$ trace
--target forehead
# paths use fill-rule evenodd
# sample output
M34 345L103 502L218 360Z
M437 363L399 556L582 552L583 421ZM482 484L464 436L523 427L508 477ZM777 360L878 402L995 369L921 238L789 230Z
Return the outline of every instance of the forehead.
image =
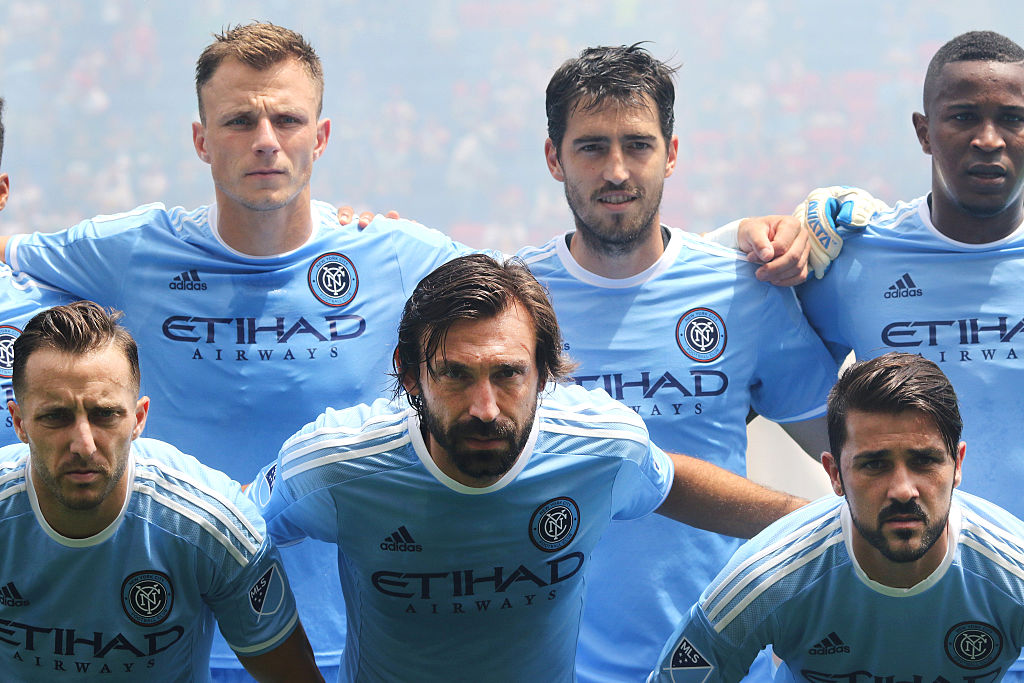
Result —
M222 109L255 104L263 98L282 104L316 107L319 100L318 87L304 66L295 58L284 59L264 69L253 68L230 56L220 63L208 81L202 86L203 106L207 109Z
M494 365L511 362L532 363L536 346L536 336L532 320L520 305L514 304L492 317L476 320L460 320L451 325L443 341L443 349L435 355L434 362L444 361L470 365Z
M631 130L644 135L655 135L661 139L661 130L660 121L654 100L648 95L644 94L640 102L634 103L611 99L594 105L592 99L584 98L576 101L569 110L567 124L567 137L574 137L596 133L605 133L630 134Z
M72 354L50 348L39 349L30 356L25 364L24 391L19 401L33 400L64 401L84 397L103 398L133 398L137 392L134 388L129 361L121 350L111 343L104 348L81 354Z
M945 64L939 74L931 99L932 104L938 106L981 104L994 104L1008 106L1024 106L1024 62L1009 63L989 61L962 61Z
M896 453L912 450L933 449L946 450L946 446L938 427L934 420L924 412L916 410L908 410L897 413L877 413L852 410L846 416L847 439L843 447L842 456L848 462L847 456L855 456L859 453L874 451L889 451Z

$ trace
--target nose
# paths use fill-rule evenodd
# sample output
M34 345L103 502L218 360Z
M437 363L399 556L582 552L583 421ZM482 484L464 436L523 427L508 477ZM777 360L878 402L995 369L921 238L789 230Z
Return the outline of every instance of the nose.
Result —
M1005 147L1005 141L997 125L992 121L983 121L972 142L975 147L984 151L995 151Z
M918 497L919 493L916 486L915 478L909 468L901 464L895 467L889 482L889 498L896 501L905 502L909 501Z
M258 153L264 153L264 154L276 152L279 148L279 142L273 125L269 118L263 117L258 120L255 129L255 136L253 140L253 150Z
M92 426L87 418L83 417L76 421L72 428L72 434L70 448L73 453L83 456L91 456L96 450L96 448L92 432Z
M488 378L476 383L469 389L470 393L469 414L484 422L493 422L501 414L496 401L496 390Z
M603 179L615 185L621 185L628 179L629 175L622 149L619 145L612 145L606 158L603 174Z

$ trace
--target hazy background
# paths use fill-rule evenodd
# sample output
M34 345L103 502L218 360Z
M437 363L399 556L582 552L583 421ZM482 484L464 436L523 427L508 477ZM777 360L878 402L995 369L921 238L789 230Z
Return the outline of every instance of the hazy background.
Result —
M915 197L928 191L929 165L914 137L909 115L920 108L920 90L928 59L943 42L968 29L992 29L1024 42L1024 12L1015 1L830 2L798 0L692 2L657 0L617 0L573 2L451 0L408 2L165 0L8 0L0 4L0 94L7 99L3 170L11 175L12 197L0 220L0 232L61 229L89 215L121 211L151 200L190 207L213 200L208 167L195 157L189 125L197 118L193 79L194 61L214 30L255 19L272 21L302 32L318 50L326 70L325 115L334 121L331 141L313 176L314 197L376 210L393 208L470 244L512 250L572 227L560 185L550 178L543 163L544 89L554 68L585 46L649 41L653 55L681 66L677 80L676 131L680 138L680 163L665 189L662 218L665 223L700 232L742 215L790 210L812 186L838 183L859 184L888 199Z

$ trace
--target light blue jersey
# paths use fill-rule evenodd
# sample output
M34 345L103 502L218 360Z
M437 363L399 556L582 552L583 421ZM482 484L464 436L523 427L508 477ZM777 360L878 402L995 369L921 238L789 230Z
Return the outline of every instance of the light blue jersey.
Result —
M914 681L960 683L987 683L1000 679L1024 643L1024 523L990 502L956 491L948 524L950 543L942 562L931 575L910 589L891 588L871 580L855 560L851 545L852 523L845 499L833 495L824 498L779 520L741 548L706 591L664 649L652 680L680 683L738 681L762 645L770 642L783 661L775 680L822 682Z
M14 429L11 416L7 411L7 401L15 399L11 382L13 368L13 345L28 321L43 309L71 302L75 298L60 291L35 282L23 274L14 275L7 265L0 264L0 389L3 395L0 407L4 414L0 422L0 446L19 443L20 439Z
M133 443L127 468L128 494L118 517L103 531L87 539L67 539L49 526L41 514L33 486L27 445L13 445L0 450L0 625L0 678L4 681L135 681L145 683L207 680L215 615L223 636L241 656L257 656L278 647L292 632L299 620L277 550L266 535L264 523L237 483L160 441L140 438Z
M308 537L338 543L338 567L347 600L349 629L344 668L348 681L572 681L574 656L591 550L611 519L633 519L657 509L671 486L673 467L667 455L651 443L641 418L603 393L557 386L543 393L529 442L511 471L487 488L468 488L438 470L425 447L416 415L407 405L381 402L342 411L329 411L285 443L278 460L250 489L250 496L262 504L270 533L282 544Z
M793 293L755 280L752 267L738 252L707 243L680 230L670 229L665 252L654 265L634 277L618 280L603 278L583 269L573 258L562 235L542 247L519 252L550 293L570 356L580 363L574 380L585 387L601 387L642 415L655 442L666 449L701 457L741 475L745 475L746 417L751 407L772 421L787 422L819 417L825 414L825 397L836 376L836 366L803 317ZM588 596L578 653L577 672L582 681L642 681L670 632L739 545L739 540L687 527L658 515L635 521L613 523L593 553L588 580Z
M188 211L151 204L122 215L98 217L61 233L14 236L6 251L10 265L69 292L126 311L125 323L139 344L143 392L154 399L146 434L171 442L239 481L247 481L274 456L283 441L328 405L367 402L384 392L402 306L418 282L436 266L458 254L462 249L442 234L408 222L376 218L365 231L338 225L335 208L322 202L312 202L314 232L306 243L290 253L262 258L248 257L229 248L216 232L215 206ZM337 593L335 552L328 545L309 544L282 552L319 665L337 666L344 641L344 613L335 609L341 598L324 599L325 591ZM237 668L239 664L220 640L214 645L213 667Z

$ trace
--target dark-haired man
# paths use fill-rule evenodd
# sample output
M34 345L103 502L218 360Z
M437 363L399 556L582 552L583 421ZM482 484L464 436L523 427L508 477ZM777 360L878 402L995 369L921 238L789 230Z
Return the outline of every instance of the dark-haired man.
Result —
M674 70L637 45L589 48L557 69L547 88L548 139L545 144L548 169L563 185L576 228L541 247L519 253L550 292L571 356L581 364L572 377L582 387L601 387L642 415L656 443L673 451L691 453L739 474L745 473L746 419L751 408L788 428L808 452L819 454L825 447L825 397L836 376L836 366L804 318L792 293L757 281L752 266L736 251L719 248L683 231L663 226L659 219L663 184L676 165L678 141L673 134ZM582 681L642 681L667 635L737 546L736 539L691 529L654 515L638 520L614 522L593 553L576 671Z
M214 618L244 665L259 681L321 681L275 549L256 510L233 481L162 442L139 438L148 417L149 397L139 397L140 369L135 341L116 319L91 301L50 308L32 319L14 344L13 380L16 399L7 405L22 444L0 449L0 575L6 583L0 593L0 654L4 681L62 680L66 675L81 680L207 680Z
M666 647L651 680L738 682L760 648L769 642L784 662L775 680L837 681L843 680L997 681L1014 661L1024 641L1024 523L990 502L955 490L961 480L965 446L960 440L961 420L953 387L935 364L914 354L891 353L850 366L830 392L828 413L830 449L821 459L837 495L821 499L772 525L741 548L704 593Z
M571 681L590 552L611 519L633 519L654 511L722 533L747 535L799 503L698 459L667 455L652 443L640 416L602 392L554 384L569 371L555 313L542 287L522 263L475 255L455 259L432 272L417 287L404 308L394 359L397 401L326 412L287 441L277 459L248 491L262 506L271 534L282 544L308 537L339 544L338 566L347 600L350 627L343 676L360 681L462 680Z

